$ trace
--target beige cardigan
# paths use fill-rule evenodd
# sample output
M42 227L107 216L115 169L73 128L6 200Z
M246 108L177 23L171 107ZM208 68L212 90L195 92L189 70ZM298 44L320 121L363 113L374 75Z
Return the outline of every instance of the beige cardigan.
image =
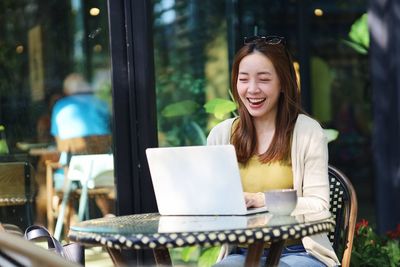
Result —
M294 187L297 191L298 199L298 203L293 215L297 214L312 213L324 211L329 211L329 191L328 168L328 151L326 138L322 129L318 122L306 115L300 114L297 119L294 130L292 142L291 155ZM302 242L307 252L326 264L328 266L336 266L340 264L336 255L326 234L320 234L309 237L302 238ZM230 118L216 125L211 131L207 139L207 144L212 145L229 144L230 142L232 124L235 118Z

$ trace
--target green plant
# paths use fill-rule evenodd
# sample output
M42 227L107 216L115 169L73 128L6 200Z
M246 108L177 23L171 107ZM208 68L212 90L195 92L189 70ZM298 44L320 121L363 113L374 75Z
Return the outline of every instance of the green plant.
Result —
M349 40L343 40L344 43L348 45L359 53L362 54L368 54L370 39L369 40L368 23L368 17L367 12L360 17L360 18L355 21L351 27L349 34Z
M388 232L383 236L377 234L369 224L367 220L363 219L356 225L355 235L353 245L351 263L351 267L356 267L360 266L365 267L386 266L395 267L400 266L400 224L398 224L396 229Z
M210 247L204 248L197 246L191 246L189 247L170 249L170 253L174 266L182 265L189 266L206 267L210 267L215 264L220 251L220 246L214 247Z

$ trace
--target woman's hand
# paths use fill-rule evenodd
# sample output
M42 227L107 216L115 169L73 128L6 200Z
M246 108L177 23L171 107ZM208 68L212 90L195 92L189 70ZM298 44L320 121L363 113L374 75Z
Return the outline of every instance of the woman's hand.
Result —
M248 208L257 208L265 206L265 199L264 194L260 192L256 193L252 193L244 192L244 196L247 209Z

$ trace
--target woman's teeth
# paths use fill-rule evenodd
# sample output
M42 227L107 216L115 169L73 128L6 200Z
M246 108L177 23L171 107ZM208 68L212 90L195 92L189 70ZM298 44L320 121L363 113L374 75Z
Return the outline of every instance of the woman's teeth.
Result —
M259 104L265 101L267 99L265 98L248 98L248 101L252 104Z

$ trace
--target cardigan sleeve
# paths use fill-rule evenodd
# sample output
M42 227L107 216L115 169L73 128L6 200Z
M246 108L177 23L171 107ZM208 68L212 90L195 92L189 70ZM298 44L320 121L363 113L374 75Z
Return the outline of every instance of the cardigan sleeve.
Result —
M301 175L296 179L302 179L301 183L301 193L298 198L298 204L296 210L306 212L317 212L325 210L329 210L329 190L328 167L328 151L327 140L322 128L315 120L308 118L303 127L299 127L298 132L299 137L297 141L298 149L296 149L296 155L298 167L302 171L296 175Z
M235 118L231 118L221 122L212 128L207 138L207 145L221 145L230 144L230 140L231 130L232 124Z

